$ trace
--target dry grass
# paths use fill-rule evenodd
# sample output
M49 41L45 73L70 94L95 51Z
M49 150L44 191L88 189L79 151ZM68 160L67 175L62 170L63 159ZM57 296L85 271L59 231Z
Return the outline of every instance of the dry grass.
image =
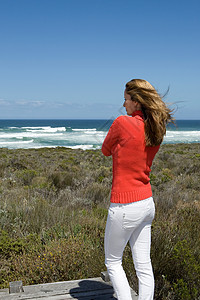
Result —
M1 263L0 272L0 287L7 287L9 282L15 280L23 280L24 284L76 279L99 276L101 271L105 269L104 264L103 241L112 177L112 159L103 156L99 150L93 151L74 150L63 148L45 149L16 150L0 149L0 259ZM200 227L199 219L200 215L200 144L179 144L177 145L163 145L160 150L152 166L151 180L156 208L156 215L152 228L152 258L156 282L155 299L197 299L200 295L200 241L199 237ZM124 257L124 265L130 282L137 290L137 282L134 271L129 247L127 246Z

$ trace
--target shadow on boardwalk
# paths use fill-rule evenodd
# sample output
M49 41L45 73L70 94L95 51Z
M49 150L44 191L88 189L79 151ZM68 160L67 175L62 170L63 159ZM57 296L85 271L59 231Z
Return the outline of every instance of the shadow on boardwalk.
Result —
M86 279L81 281L77 284L80 286L70 289L70 291L69 292L72 297L78 300L97 300L106 299L104 300L110 299L117 300L116 296L115 298L114 295L114 291L111 285L108 284L103 282L99 282L94 280L88 280Z

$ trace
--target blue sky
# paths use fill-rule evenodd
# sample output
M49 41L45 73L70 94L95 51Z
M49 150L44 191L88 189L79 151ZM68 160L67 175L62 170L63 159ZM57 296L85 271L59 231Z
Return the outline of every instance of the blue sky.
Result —
M164 94L169 85L170 90L166 98L167 102L174 103L176 109L175 118L180 119L200 119L200 98L199 94L200 76L200 1L181 1L171 0L165 1L143 0L137 1L111 0L0 0L0 118L45 118L65 119L76 118L104 119L114 117L126 113L122 108L124 87L126 82L133 78L143 78L152 83L160 93Z

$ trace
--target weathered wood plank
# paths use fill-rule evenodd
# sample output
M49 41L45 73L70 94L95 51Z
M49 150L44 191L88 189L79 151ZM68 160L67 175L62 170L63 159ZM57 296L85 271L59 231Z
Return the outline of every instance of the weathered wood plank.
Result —
M13 281L15 282L10 282L9 285L9 293L17 293L24 292L23 287L22 281Z
M67 299L86 300L106 300L110 299L116 300L113 289L110 282L105 282L100 278L95 278L79 280L59 282L26 286L24 286L24 292L15 294L9 294L8 289L0 290L0 299L3 300L60 300L64 299L69 300ZM136 295L134 291L132 291L133 297L132 295L133 300L137 299Z

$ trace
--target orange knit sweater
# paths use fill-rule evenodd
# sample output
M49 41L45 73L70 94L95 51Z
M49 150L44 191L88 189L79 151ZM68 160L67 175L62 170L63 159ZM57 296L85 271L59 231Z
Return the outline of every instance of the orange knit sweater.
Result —
M129 203L145 199L152 196L149 174L151 169L152 162L160 146L150 147L146 147L145 142L144 124L142 112L140 110L133 113L132 117L126 116L121 116L114 120L104 141L102 147L102 153L106 156L112 155L113 161L113 177L111 195L111 202L118 203Z

